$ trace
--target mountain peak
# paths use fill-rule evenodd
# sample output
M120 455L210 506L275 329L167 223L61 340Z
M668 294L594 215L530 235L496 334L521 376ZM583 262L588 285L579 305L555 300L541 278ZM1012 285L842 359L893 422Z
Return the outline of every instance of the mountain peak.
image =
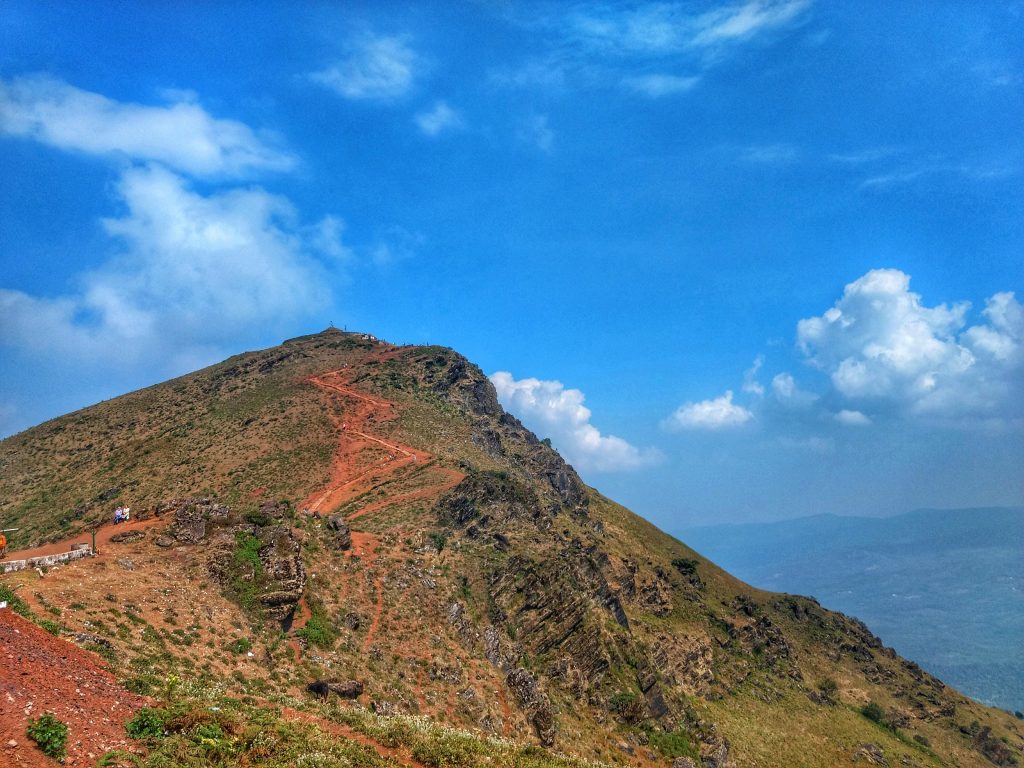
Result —
M366 334L331 327L72 414L0 442L0 514L16 549L109 525L114 506L130 506L134 521L119 540L106 534L99 555L39 577L33 570L4 577L38 615L56 607L68 633L98 637L110 646L118 673L128 681L195 674L239 697L285 697L319 707L313 694L348 698L395 717L423 715L439 723L613 763L724 766L846 765L880 753L891 764L985 764L1005 757L996 745L1022 743L1015 720L968 700L890 650L860 622L826 610L811 599L754 590L586 485L570 465L499 405L493 386L479 368L447 347L391 345ZM356 713L345 721L372 730Z

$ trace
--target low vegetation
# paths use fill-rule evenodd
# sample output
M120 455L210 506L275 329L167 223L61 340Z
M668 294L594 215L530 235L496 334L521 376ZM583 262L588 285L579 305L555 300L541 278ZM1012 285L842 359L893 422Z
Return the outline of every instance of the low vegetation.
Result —
M48 756L61 761L66 755L66 747L69 731L68 726L51 713L47 712L37 718L29 720L27 731L28 738L35 742L41 751Z

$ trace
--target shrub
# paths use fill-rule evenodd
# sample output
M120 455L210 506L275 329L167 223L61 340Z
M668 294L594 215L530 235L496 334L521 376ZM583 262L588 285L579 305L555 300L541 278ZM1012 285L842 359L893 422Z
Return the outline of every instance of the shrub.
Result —
M442 532L433 532L428 536L435 546L439 554L443 550L448 538L446 534Z
M44 754L58 760L63 760L66 754L66 746L68 735L68 726L51 713L48 712L33 720L29 720L26 736L36 743Z
M226 645L228 650L236 654L240 654L247 653L252 647L251 641L247 638L240 638Z
M870 720L891 731L895 732L896 728L886 719L885 713L881 706L872 701L861 707L859 711L865 717Z
M688 757L695 760L699 759L699 751L693 744L688 734L682 730L677 730L668 732L657 730L653 730L648 733L649 745L659 751L666 757L672 758L681 757Z
M296 631L296 635L305 639L309 643L323 649L328 649L332 647L336 638L336 634L328 616L322 605L314 604L311 608L311 616L305 625Z
M61 626L56 622L45 619L38 620L38 625L48 632L53 635L59 635L61 631Z
M0 585L0 601L6 601L10 609L22 616L26 618L31 618L31 611L26 602L19 597L8 587L4 585Z
M164 736L164 719L165 715L163 711L143 706L125 726L127 735L133 739L155 738Z
M143 675L127 679L124 683L124 687L131 692L144 696L150 695L154 689L160 682L159 678L153 675Z

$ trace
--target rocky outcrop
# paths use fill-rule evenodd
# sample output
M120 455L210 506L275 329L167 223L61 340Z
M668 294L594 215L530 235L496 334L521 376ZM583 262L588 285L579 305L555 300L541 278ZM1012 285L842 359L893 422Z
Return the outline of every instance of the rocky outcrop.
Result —
M186 499L162 505L163 511L173 511L174 517L169 533L177 543L197 544L205 547L208 573L248 609L258 612L267 619L284 624L289 621L304 591L306 576L301 556L301 546L290 527L277 522L281 515L282 503L269 502L257 513L250 513L243 521L226 506L207 499ZM155 543L159 546L166 546L172 542L161 536Z
M289 528L281 526L256 530L254 534L260 541L259 556L263 576L262 589L259 600L268 619L283 623L289 621L304 591L306 576L301 556L301 546Z
M466 526L472 523L477 530L493 527L502 528L512 521L534 519L541 511L540 502L536 494L526 485L504 472L474 472L469 474L457 485L438 500L434 509L441 523L447 525Z
M344 680L331 679L327 680L315 680L307 685L307 691L315 695L326 698L330 694L334 694L341 698L348 699L355 699L363 693L364 687L361 682L354 680Z
M332 542L335 548L340 551L346 551L351 549L352 543L351 531L342 514L335 514L328 517L326 525L328 529L333 532Z
M871 743L861 743L853 753L852 758L855 763L865 763L866 765L888 767L889 763L882 750L877 744Z
M208 524L213 520L223 520L228 516L230 509L207 498L189 498L176 500L159 505L156 511L158 515L169 513L173 514L173 520L168 533L181 544L194 544L200 541L206 536Z
M110 541L114 543L130 543L142 540L146 537L146 532L143 530L131 530L127 531L122 531L111 536Z
M523 668L517 668L508 674L506 678L506 684L513 693L520 705L526 713L528 719L533 725L541 745L547 747L553 746L555 742L555 727L554 714L549 700L540 688L537 681L530 672Z

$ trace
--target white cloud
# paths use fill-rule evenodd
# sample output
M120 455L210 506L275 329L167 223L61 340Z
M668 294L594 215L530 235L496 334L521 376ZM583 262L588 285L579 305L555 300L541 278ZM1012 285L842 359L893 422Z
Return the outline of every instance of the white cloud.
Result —
M652 98L656 98L673 95L689 91L699 83L700 78L696 76L684 76L662 73L650 73L642 75L626 76L621 83L628 89Z
M697 31L690 41L691 46L713 46L747 40L763 32L785 26L797 19L811 4L811 0L752 0L739 5L726 6L703 14L697 21Z
M423 63L404 37L396 37L367 35L354 42L347 58L321 71L311 75L312 79L331 89L344 98L355 100L393 100L406 94L411 88L417 75L417 68Z
M835 420L841 424L849 426L866 426L871 424L871 419L862 412L854 410L842 409L834 415Z
M804 408L810 405L817 399L816 395L800 388L792 375L787 372L782 372L773 377L771 384L772 393L777 401L788 407L795 408Z
M198 176L238 176L254 171L287 171L296 164L295 158L241 122L213 117L188 93L175 92L171 103L164 106L150 106L116 101L99 94L83 90L51 77L36 75L0 82L0 133L29 138L62 149L100 155L121 156L148 161L158 161L181 171Z
M445 101L438 100L431 109L417 113L414 120L421 132L430 137L435 137L444 132L455 130L463 127L464 123L459 113L448 105Z
M715 430L740 426L753 419L753 412L733 402L733 393L730 389L721 397L694 403L688 402L678 408L663 424L665 428L673 430L688 429L698 429Z
M744 372L742 390L748 393L754 394L759 396L764 394L764 388L757 379L757 376L764 363L764 355L759 354L752 363L751 367Z
M522 419L526 425L542 436L550 437L553 444L573 466L585 471L611 472L633 470L657 462L661 456L653 449L641 450L623 439L612 435L604 435L590 423L591 411L583 405L584 395L579 389L566 389L559 381L548 381L531 378L516 380L509 372L495 372L490 378L504 407Z
M521 143L533 146L544 152L550 152L553 148L555 136L554 131L550 129L547 115L532 115L522 121L517 132L517 137Z
M248 335L252 327L280 326L324 309L330 300L324 271L313 254L317 249L335 257L340 246L336 220L328 219L310 230L301 226L289 201L253 187L204 196L189 189L184 179L165 169L151 165L126 170L118 185L118 195L128 210L124 216L103 220L104 229L124 247L101 267L80 277L78 292L55 298L34 297L22 292L0 289L0 327L4 328L2 343L42 355L57 353L90 365L130 366L148 362L166 368L181 368L194 361L207 362L219 346Z
M623 55L668 56L695 50L718 48L747 41L763 33L784 27L797 20L811 4L810 0L751 0L747 2L725 5L699 15L690 14L690 6L679 3L654 3L624 10L617 7L592 7L569 18L570 36L579 43L609 53Z
M1024 363L1024 312L1011 292L997 293L989 299L983 313L987 322L964 329L969 302L927 307L919 295L909 290L910 276L896 269L877 269L847 285L841 298L823 315L802 320L797 325L798 345L811 363L828 374L836 395L862 411L869 407L894 409L908 415L930 415L946 418L1016 418L1020 413L1019 383Z

